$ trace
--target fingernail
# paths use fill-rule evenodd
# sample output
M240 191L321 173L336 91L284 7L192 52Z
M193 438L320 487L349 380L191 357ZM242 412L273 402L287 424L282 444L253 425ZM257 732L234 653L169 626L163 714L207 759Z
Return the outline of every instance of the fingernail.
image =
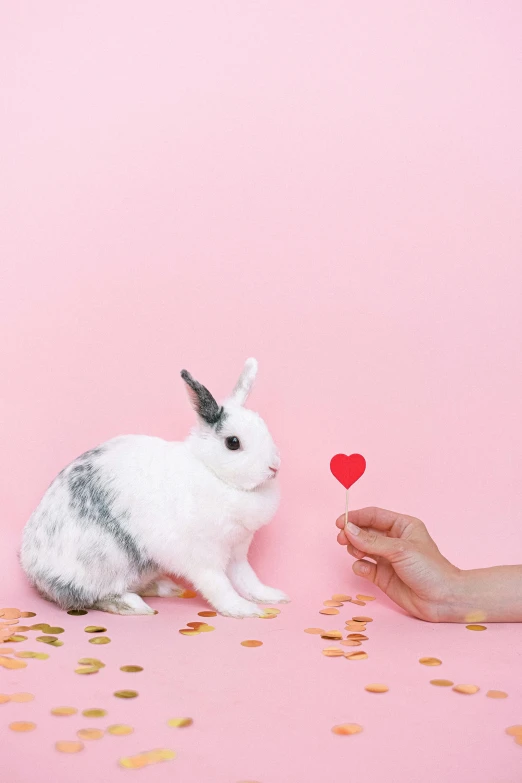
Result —
M370 570L370 566L368 564L364 563L359 563L358 565L358 569L357 569L361 575L366 574L368 574Z
M349 521L347 524L347 528L350 533L355 536L359 535L360 531L360 528Z

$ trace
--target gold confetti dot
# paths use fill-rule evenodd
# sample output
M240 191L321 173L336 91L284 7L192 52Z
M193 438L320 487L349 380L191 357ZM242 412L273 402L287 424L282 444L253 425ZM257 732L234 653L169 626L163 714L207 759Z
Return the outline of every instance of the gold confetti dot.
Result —
M270 620L276 619L278 615L277 614L266 612L261 615L259 615L258 619L272 619Z
M357 594L356 598L361 601L368 602L375 600L375 597L367 595Z
M0 647L0 654L3 655L9 655L14 653L14 651L12 648L4 647Z
M136 665L126 665L121 667L120 666L120 670L124 672L132 673L139 672L143 671L143 667Z
M342 635L341 631L336 630L326 631L326 630L321 634L321 638L326 639L334 639L338 640L342 639Z
M34 700L34 695L30 693L20 692L22 693L16 693L11 695L10 700L16 703L24 703L29 702Z
M354 639L348 639L340 642L341 645L346 646L360 646L362 645L362 641Z
M118 697L119 698L129 699L134 698L138 696L138 692L134 690L121 690L114 692L114 696Z
M78 663L82 665L89 666L96 666L99 668L104 668L105 664L101 661L99 659L88 657L86 657L79 660Z
M453 681L452 681L445 679L433 679L429 682L433 685L443 687L449 687L454 685Z
M201 633L210 632L215 630L215 627L205 623L199 622L191 622L186 625L193 628Z
M187 727L193 724L193 718L174 718L167 721L167 725L174 728Z
M495 699L503 699L508 697L508 694L506 692L498 690L489 690L486 694L487 697Z
M327 607L342 607L342 602L340 602L332 600L327 600L323 602L323 605Z
M347 622L345 626L345 630L347 631L364 632L366 631L366 624L354 622Z
M363 634L359 633L351 633L346 637L349 639L355 640L364 641L369 639L369 637Z
M92 674L97 673L100 671L100 667L90 665L92 666L84 666L74 669L75 673L82 675L88 675Z
M325 615L337 615L339 614L339 610L335 608L326 608L320 610L319 613Z
M354 735L362 732L363 728L358 724L350 723L343 724L337 725L332 728L332 732L335 734L345 736Z
M352 617L352 621L354 622L363 623L373 622L373 620L371 617L363 616L355 616L357 617Z
M74 715L79 711L75 708L66 706L59 707L55 707L50 711L52 715L59 716L69 716Z
M24 721L18 721L9 724L10 729L16 732L28 732L33 730L36 728L36 724L32 722Z
M470 624L465 626L467 629L473 631L483 631L487 630L487 627L483 625L477 624Z
M82 715L89 718L98 718L103 717L107 715L107 711L103 709L97 708L89 708L82 711Z
M8 657L0 656L0 666L6 669L10 669L10 670L26 668L27 664L20 660L16 660Z
M343 602L347 602L351 601L351 596L344 594L338 593L340 594L335 594L332 596L332 600L335 601Z
M36 637L36 641L47 644L51 646L60 647L58 646L63 646L63 642L57 639L56 635L54 636L45 635L43 636Z
M320 634L324 633L324 629L311 627L312 628L308 628L304 629L304 632L310 634Z
M81 729L77 731L77 736L82 740L97 740L102 738L104 734L103 730L95 728L84 728L86 729Z
M368 658L368 654L366 652L362 651L355 651L357 652L349 653L344 653L345 657L349 660L361 660L366 659Z
M514 739L515 743L519 745L522 745L522 736L515 736Z
M187 599L192 599L196 597L197 597L197 593L195 591L187 589L188 590L183 590L183 591L179 596L180 598Z
M0 615L3 619L7 620L18 619L21 617L21 613L19 609L15 608L5 608L0 610Z
M6 694L1 694L0 692L0 704L4 704L9 702L10 700L10 696Z
M520 737L522 737L522 725L518 724L520 725L514 725L507 728L506 729L506 733L511 736Z
M186 636L192 636L199 635L200 633L199 629L188 628L184 628L179 630L179 633Z
M103 633L107 631L107 628L100 626L90 625L92 626L86 626L84 630L87 633Z
M423 657L419 659L419 663L426 666L438 666L442 664L441 660L435 657Z
M352 599L351 603L356 604L354 605L365 606L366 604L367 603L358 599Z
M208 617L208 618L217 616L217 613L213 611L209 611L205 610L205 611L198 612L198 616L204 617Z
M32 659L45 660L49 658L49 655L45 653L27 651L20 651L14 653L17 658L23 658Z
M79 741L57 741L55 745L56 750L63 753L70 754L78 753L84 749L83 743Z
M88 639L89 643L97 645L102 645L107 644L111 642L110 638L106 636L95 636L95 637Z
M24 618L30 618L36 616L36 614L35 612L27 611L25 612L21 612L21 617Z
M142 768L151 764L174 759L176 756L175 752L167 749L159 749L144 752L134 756L125 757L119 758L119 763L123 768L137 769Z
M110 734L116 736L123 736L128 735L133 733L134 731L133 727L123 724L115 724L108 727L106 731Z
M75 616L83 616L89 613L85 610L81 609L73 609L68 611L68 615Z
M389 687L387 685L376 683L365 686L365 690L371 693L385 693L389 691Z
M475 685L465 684L461 684L453 687L453 691L463 694L470 695L477 693L479 691L479 687Z
M241 642L241 645L245 647L259 647L263 645L263 642L258 640L246 640Z
M26 641L28 637L23 635L17 634L11 636L4 640L5 641L9 643L16 643L24 641Z
M334 647L329 647L322 650L322 654L326 656L327 657L341 657L345 654L343 652L340 648Z
M63 634L64 630L62 627L56 627L47 625L48 626L44 629L46 634L55 635Z

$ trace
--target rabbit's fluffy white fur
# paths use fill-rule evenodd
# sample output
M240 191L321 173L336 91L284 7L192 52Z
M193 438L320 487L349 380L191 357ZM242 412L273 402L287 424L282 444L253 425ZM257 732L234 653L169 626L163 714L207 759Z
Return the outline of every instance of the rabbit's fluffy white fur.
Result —
M25 573L41 594L66 609L93 608L120 614L149 614L153 611L140 596L173 596L181 590L169 577L180 576L188 579L219 613L236 617L260 616L264 611L256 604L288 601L284 593L261 583L246 558L254 532L271 520L278 507L279 493L276 475L280 465L280 456L265 424L258 414L243 407L257 373L257 361L249 358L231 396L220 407L208 390L183 370L182 374L199 421L185 442L169 442L149 436L122 436L111 440L77 458L56 477L24 528L20 560Z

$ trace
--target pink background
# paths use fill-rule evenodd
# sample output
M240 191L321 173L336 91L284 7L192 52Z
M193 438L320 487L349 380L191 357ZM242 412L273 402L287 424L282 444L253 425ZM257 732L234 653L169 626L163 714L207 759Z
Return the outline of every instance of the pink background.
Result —
M340 627L316 612L333 591L378 593L351 575L349 558L335 543L334 518L343 510L343 491L327 471L333 453L361 451L369 470L352 492L353 505L380 505L421 516L446 555L462 567L522 562L521 540L522 114L520 107L522 8L519 2L279 2L22 2L0 4L0 249L1 497L0 604L38 611L38 621L64 625L66 645L45 662L31 661L24 672L0 670L0 692L30 690L35 703L0 705L2 767L16 783L34 780L37 762L56 783L138 775L145 780L289 783L363 773L366 781L458 780L479 783L520 781L522 750L503 734L505 726L522 722L520 627L497 625L478 635L457 626L430 626L404 617L383 598L361 610L375 617L364 663L321 657L321 641L301 633L305 626ZM204 606L200 601L151 601L162 612L155 618L69 617L33 596L19 572L16 556L21 527L55 474L80 452L118 433L140 432L182 439L193 421L178 372L185 366L218 396L229 392L247 355L260 360L259 382L250 403L263 414L281 448L283 504L275 522L259 536L254 559L263 578L290 592L294 601L275 622L216 620L216 633L186 639L176 632ZM59 703L110 708L110 723L128 720L136 734L92 743L81 756L62 757L53 750L54 740L73 738L86 719L49 719L48 710ZM157 746L174 747L178 760L134 773L116 767L118 756ZM427 685L433 675L482 685L477 696L463 697ZM100 649L85 644L84 619L108 625L113 643ZM71 673L80 655L99 655L108 667L93 679ZM140 699L121 703L109 694L139 677ZM33 735L10 734L8 722L26 716L39 724ZM330 734L332 724L361 722L364 734L343 738ZM165 728L165 719L187 712L196 722L182 733ZM372 697L362 687L373 680L390 684L389 694ZM418 666L419 655L438 655L445 663L435 670ZM142 663L143 675L122 675L115 664ZM504 702L484 698L487 688L502 688L511 694ZM237 642L248 637L264 639L260 649L244 650Z

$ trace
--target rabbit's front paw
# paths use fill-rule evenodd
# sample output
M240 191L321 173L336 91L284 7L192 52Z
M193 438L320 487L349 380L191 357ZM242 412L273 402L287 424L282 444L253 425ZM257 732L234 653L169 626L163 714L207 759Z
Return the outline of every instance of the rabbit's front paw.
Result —
M227 605L220 607L219 611L222 615L236 618L259 617L264 614L264 610L252 602L243 599L239 600L232 603L228 603Z
M264 604L277 603L286 603L290 602L290 598L282 591L278 589L269 587L265 587L263 590L259 590L255 595L249 596L256 602Z

